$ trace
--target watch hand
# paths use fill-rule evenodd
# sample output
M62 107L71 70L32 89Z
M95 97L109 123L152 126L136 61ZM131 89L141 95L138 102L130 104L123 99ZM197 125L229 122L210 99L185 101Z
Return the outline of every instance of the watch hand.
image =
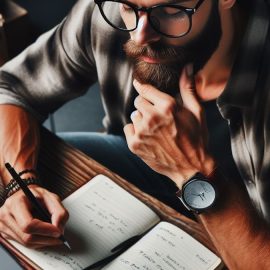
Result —
M202 194L199 195L202 201L204 201L204 197L203 199Z
M201 196L200 195L192 193L191 194L192 195L197 196Z
M209 192L206 188L205 190L205 186L201 183L200 184L203 189L205 193L206 191L208 193Z

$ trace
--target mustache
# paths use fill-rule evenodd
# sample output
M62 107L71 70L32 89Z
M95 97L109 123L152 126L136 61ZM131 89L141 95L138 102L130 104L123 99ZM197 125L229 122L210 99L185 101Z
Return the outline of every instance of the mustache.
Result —
M145 57L156 58L162 60L172 60L173 62L181 60L185 57L185 52L184 48L168 46L163 44L160 42L155 42L155 43L143 46L138 45L132 40L128 40L124 45L124 50L128 57L135 59L137 59L141 57Z

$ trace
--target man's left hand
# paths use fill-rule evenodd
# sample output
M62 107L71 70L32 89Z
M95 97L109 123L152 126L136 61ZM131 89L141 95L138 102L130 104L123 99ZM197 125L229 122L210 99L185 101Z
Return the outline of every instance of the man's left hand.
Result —
M174 98L150 85L141 84L134 80L134 86L139 94L134 103L137 110L131 114L132 123L128 124L124 127L124 131L129 149L135 154L139 156L147 165L157 172L170 178L181 188L184 180L188 179L198 171L208 175L214 168L214 162L211 156L207 151L207 146L208 142L207 137L208 133L203 110L197 97L192 76L189 75L193 66L189 65L184 68L179 81L180 92L182 100L182 104L178 104Z

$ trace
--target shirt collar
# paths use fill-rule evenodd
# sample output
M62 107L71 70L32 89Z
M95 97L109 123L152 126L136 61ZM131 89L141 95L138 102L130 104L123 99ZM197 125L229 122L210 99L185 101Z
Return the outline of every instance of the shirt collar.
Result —
M232 69L232 74L224 91L218 99L217 102L220 108L224 113L230 106L241 108L249 106L252 102L256 84L263 55L264 47L267 36L269 24L268 12L268 8L263 0L256 0L253 11L249 18L244 36L241 43L239 51Z

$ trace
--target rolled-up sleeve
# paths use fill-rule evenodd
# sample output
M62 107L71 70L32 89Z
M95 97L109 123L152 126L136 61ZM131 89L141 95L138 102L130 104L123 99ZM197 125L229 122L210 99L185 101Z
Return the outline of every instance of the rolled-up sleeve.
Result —
M95 7L93 1L85 0L79 0L73 8L68 16L57 26L53 29L39 37L36 42L23 51L22 53L7 63L0 70L0 104L12 104L20 106L31 112L35 117L41 121L45 120L48 114L53 112L66 102L72 99L82 95L88 90L90 85L97 81L95 62L92 51L91 28L91 23L93 11Z

